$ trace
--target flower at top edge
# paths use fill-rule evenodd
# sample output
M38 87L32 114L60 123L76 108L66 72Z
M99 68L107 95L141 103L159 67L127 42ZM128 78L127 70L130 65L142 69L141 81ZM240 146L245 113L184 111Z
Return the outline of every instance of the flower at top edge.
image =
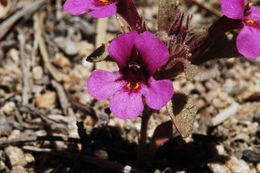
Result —
M64 5L64 10L67 12L72 14L73 15L79 15L85 13L87 13L92 16L96 18L102 18L111 16L116 13L117 9L116 4L120 1L118 0L66 0L65 4Z
M239 19L243 22L243 27L237 37L236 44L238 51L243 55L248 58L254 58L260 55L260 11L257 7L249 5L247 0L221 0L221 9L225 16L232 19Z
M153 74L162 66L167 63L169 56L169 52L165 44L150 32L146 32L138 34L135 30L121 35L117 38L113 40L109 46L108 51L113 60L116 61L119 67L119 72L114 73L102 70L96 70L92 72L87 82L88 91L92 96L98 100L103 100L111 98L109 107L112 113L116 116L123 119L132 119L138 117L143 111L145 102L147 106L153 109L158 110L164 106L173 97L173 85L171 80L154 80Z

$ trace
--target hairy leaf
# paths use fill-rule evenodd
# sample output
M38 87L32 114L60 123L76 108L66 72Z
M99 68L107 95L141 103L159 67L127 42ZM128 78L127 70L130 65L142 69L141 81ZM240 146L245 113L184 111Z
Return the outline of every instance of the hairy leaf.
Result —
M193 99L182 93L176 93L176 91L172 99L167 105L167 109L170 116L171 117L175 127L176 127L177 131L181 134L182 137L187 137L191 134L193 125L197 111L198 110L195 104L194 103Z
M199 69L198 66L191 64L189 61L185 60L184 65L184 69L185 75L187 80L191 80L199 73Z

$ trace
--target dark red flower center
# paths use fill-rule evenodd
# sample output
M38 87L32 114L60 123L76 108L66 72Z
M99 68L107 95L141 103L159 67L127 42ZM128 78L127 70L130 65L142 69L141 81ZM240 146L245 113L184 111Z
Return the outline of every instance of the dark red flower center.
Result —
M148 71L147 73L145 66L141 63L136 61L134 62L129 62L127 66L128 67L125 67L122 71L124 80L131 82L141 82L146 83L148 78L149 78L149 76Z
M147 81L150 75L149 72L148 72L144 62L143 63L141 55L135 47L132 50L130 58L128 59L127 66L122 69L121 69L123 74L123 78L125 81L134 82L140 82L147 83Z

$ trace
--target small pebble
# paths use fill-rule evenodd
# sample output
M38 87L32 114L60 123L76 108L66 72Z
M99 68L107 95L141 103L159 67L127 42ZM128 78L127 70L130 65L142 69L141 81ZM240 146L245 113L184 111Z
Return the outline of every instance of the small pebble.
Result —
M259 162L256 166L257 172L260 172L260 164Z
M6 148L5 147L5 152L7 155L9 159L11 164L13 167L16 166L25 166L27 163L24 157L25 157L23 152L20 148L11 146L10 146Z
M107 160L109 156L108 155L108 154L105 150L99 149L95 151L94 154L95 156L101 159L106 160Z
M35 80L41 80L43 76L43 70L41 66L36 66L34 67L33 67L32 71L32 75Z
M230 159L223 164L219 163L209 163L208 165L210 169L213 173L250 173L250 169L246 162L242 160L238 160L236 157L232 156L231 155Z
M13 102L6 102L2 108L3 109L1 109L3 113L5 113L7 115L11 115L15 109L16 107L15 103Z
M71 56L79 54L78 53L78 49L75 43L72 41L68 39L62 37L58 37L54 39L54 40L60 49L62 49L66 54Z
M255 113L253 120L258 123L260 124L260 112L256 112L258 113Z
M57 54L56 56L52 61L53 64L61 68L68 67L72 66L71 65L71 63L68 58L67 58L61 54Z
M4 115L0 113L0 136L3 135L8 135L11 131L12 129L9 123L6 119L5 115Z
M56 92L48 91L47 92L41 95L36 95L35 99L35 103L36 107L41 108L49 108L54 106L56 102L57 97Z
M82 56L87 56L91 54L94 49L94 48L93 44L90 43L86 41L81 41L77 43L77 46L79 51L79 55Z
M15 130L14 129L8 137L8 140L11 140L19 138L21 135L21 131L16 129Z
M229 79L227 79L223 86L223 91L228 92L226 93L231 93L232 92L234 87L234 83L233 80Z
M17 166L13 168L10 172L11 173L28 173L23 166Z
M24 159L25 159L27 163L31 163L35 162L35 159L33 155L29 153L25 153L24 156L25 156Z
M9 57L10 56L11 59L17 64L18 64L20 59L19 53L20 52L16 49L13 48L9 50L8 53L8 55L10 55L6 57Z
M0 161L0 171L1 173L4 172L2 173L8 172L8 169L4 162L1 160Z
M256 151L249 150L245 150L244 149L242 158L247 161L249 162L260 163L260 153L254 152Z

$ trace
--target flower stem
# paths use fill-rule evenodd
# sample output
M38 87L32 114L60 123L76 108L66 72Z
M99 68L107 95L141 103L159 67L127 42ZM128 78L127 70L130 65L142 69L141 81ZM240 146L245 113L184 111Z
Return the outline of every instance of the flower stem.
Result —
M148 110L144 111L141 122L141 126L140 133L139 141L137 151L137 158L136 165L139 166L143 166L147 160L147 143L146 145L147 135L148 123L153 111L150 109L146 109Z

